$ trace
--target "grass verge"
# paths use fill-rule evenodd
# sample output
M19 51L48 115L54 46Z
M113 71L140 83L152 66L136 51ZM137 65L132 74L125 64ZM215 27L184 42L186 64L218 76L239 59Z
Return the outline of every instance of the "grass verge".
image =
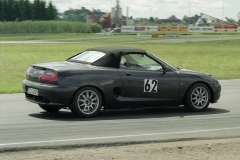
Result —
M35 33L15 34L0 34L0 41L23 41L40 40L44 40L49 41L47 40L62 41L70 41L70 42L74 41L78 42L82 41L86 42L86 40L80 40L78 39L85 38L91 38L106 37L106 36L111 38L106 38L105 42L113 42L111 37L118 38L119 43L120 42L124 42L141 41L147 40L144 38L137 38L137 34L168 34L170 33L152 32L135 33L106 33L106 35L97 34L91 33ZM182 38L213 38L232 37L239 37L240 33L234 33L236 32L230 33L231 32L227 33L193 33L190 35L183 35L179 37ZM99 42L99 40L98 39L95 39L91 40L87 40L87 42L95 42L93 41Z

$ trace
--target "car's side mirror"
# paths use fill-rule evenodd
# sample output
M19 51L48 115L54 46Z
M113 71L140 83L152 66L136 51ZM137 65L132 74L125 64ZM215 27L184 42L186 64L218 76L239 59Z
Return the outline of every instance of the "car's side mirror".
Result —
M164 65L163 67L163 71L164 73L170 70L169 69L168 67Z

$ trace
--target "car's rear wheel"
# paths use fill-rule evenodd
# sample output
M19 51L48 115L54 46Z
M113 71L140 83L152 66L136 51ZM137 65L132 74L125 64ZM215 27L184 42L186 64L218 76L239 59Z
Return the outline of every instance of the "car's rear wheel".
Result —
M62 107L55 106L45 105L41 105L39 104L40 107L44 110L48 112L55 113L53 112L58 112L61 108Z
M79 117L92 117L98 114L102 106L102 97L98 90L92 87L86 87L82 88L75 94L71 103L70 110L71 108L72 113Z
M190 111L192 111L197 112L206 110L208 108L211 98L211 94L209 89L205 84L201 83L197 83L190 87L190 88L186 94L184 101L184 107Z

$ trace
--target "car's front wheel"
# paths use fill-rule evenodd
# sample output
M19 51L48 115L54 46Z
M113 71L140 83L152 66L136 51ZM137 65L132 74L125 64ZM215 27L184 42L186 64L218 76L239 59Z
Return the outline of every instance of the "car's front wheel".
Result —
M209 105L211 98L211 94L209 89L205 84L201 83L196 83L198 84L195 84L189 88L188 92L187 92L184 100L184 104L185 108L189 110L190 111L198 112L200 111L204 111Z
M58 112L61 108L62 107L55 106L45 105L41 105L39 104L40 107L44 110L48 112L55 113L53 112Z
M85 87L83 88L82 88L78 91L77 91L72 100L70 108L73 114L74 114L79 117L92 117L98 114L102 106L102 97L98 90L92 87Z

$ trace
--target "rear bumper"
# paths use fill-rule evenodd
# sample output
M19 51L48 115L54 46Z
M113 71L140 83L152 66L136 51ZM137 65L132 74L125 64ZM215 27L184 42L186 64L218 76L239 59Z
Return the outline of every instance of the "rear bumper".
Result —
M45 105L51 105L55 106L68 107L70 104L71 99L75 92L78 88L73 86L65 86L54 84L44 84L36 82L33 82L25 79L22 83L22 86L25 93L25 96L26 100L27 100L34 103ZM37 96L30 94L27 93L28 88L30 88L37 89L38 91L38 96Z

